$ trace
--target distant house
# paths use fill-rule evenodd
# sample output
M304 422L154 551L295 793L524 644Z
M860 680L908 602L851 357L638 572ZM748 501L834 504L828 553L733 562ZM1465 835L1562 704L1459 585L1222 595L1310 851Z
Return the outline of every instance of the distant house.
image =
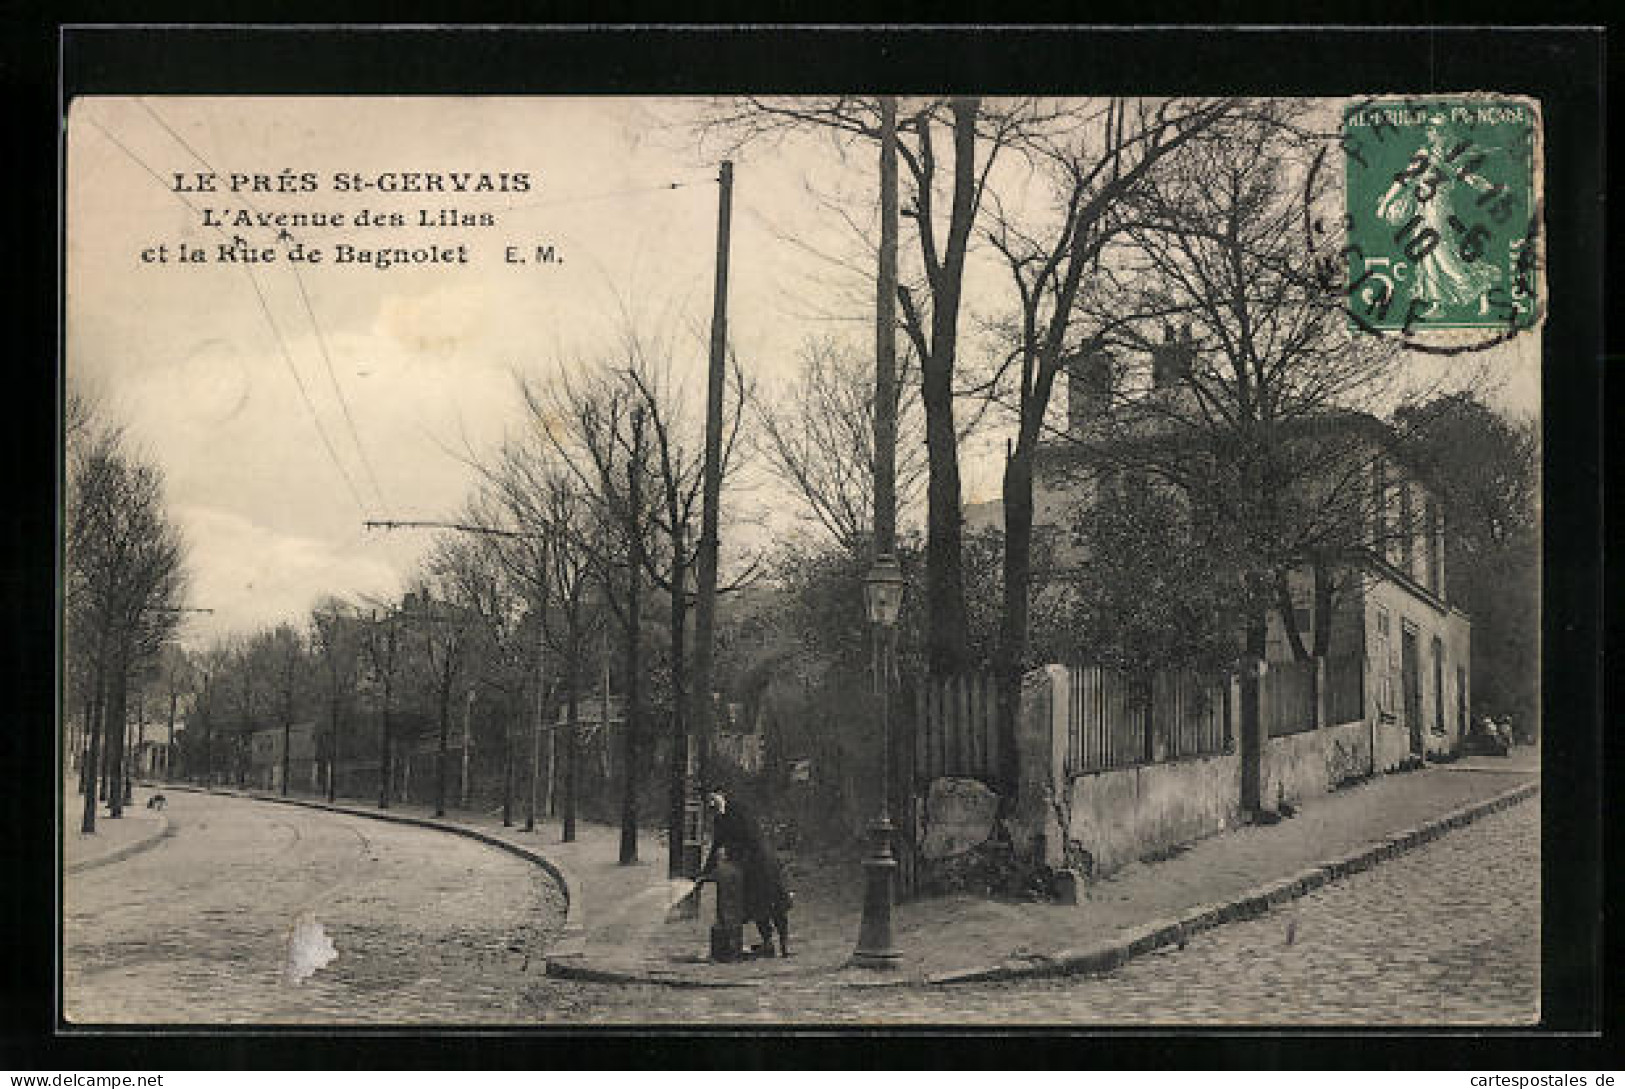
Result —
M1285 462L1278 494L1298 511L1281 525L1302 526L1304 511L1314 514L1314 547L1282 540L1279 554L1305 557L1286 573L1268 616L1264 659L1254 687L1241 675L1213 679L1161 672L1137 693L1136 679L1092 663L1066 663L1030 673L1024 685L1020 745L1037 758L1023 763L1017 824L1047 862L1103 873L1145 854L1224 829L1247 815L1422 756L1453 752L1465 733L1471 701L1470 619L1448 599L1445 563L1447 527L1423 466L1414 465L1391 427L1369 414L1330 412L1275 425ZM1193 518L1224 519L1236 509L1174 486L1165 471L1228 455L1207 445L1190 406L1166 401L1190 394L1177 375L1158 374L1130 409L1112 397L1110 364L1076 359L1068 374L1068 434L1040 448L1034 472L1034 539L1047 545L1055 563L1057 592L1093 573L1076 525L1093 510L1161 489ZM967 507L966 529L1003 529L1001 503ZM1251 690L1257 716L1243 716Z
M280 791L282 787L284 730L279 726L256 728L250 736L249 765L249 785L262 790ZM290 745L288 767L291 789L315 791L323 788L323 768L318 756L318 732L315 722L293 724L288 731Z
M1446 532L1440 504L1419 468L1411 465L1387 424L1366 414L1344 413L1301 423L1291 440L1326 451L1326 474L1336 473L1340 490L1360 490L1359 516L1370 521L1356 537L1363 543L1337 555L1330 581L1338 587L1329 597L1329 638L1322 682L1332 724L1363 721L1372 725L1378 765L1393 765L1408 754L1438 753L1457 748L1466 729L1471 698L1469 617L1447 599L1445 566ZM1060 563L1086 577L1089 564L1068 533L1076 513L1118 495L1123 487L1157 487L1155 480L1125 479L1120 453L1096 457L1089 437L1111 407L1105 371L1084 365L1069 370L1068 439L1042 448L1034 472L1034 537L1053 540ZM1306 563L1289 574L1292 624L1305 646L1317 622L1314 571ZM1273 666L1298 660L1282 607L1270 611L1266 659ZM966 507L966 529L1002 529L1002 503L996 501ZM1137 431L1117 423L1111 441L1150 444L1178 442L1151 422ZM1293 733L1297 724L1287 723L1276 732Z

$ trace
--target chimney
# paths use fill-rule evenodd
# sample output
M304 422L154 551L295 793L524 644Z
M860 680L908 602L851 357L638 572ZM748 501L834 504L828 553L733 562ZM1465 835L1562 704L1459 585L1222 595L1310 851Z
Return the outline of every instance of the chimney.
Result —
M1068 400L1068 431L1078 434L1109 413L1112 393L1112 361L1110 355L1102 350L1091 353L1077 353L1066 361Z
M1163 343L1153 350L1153 384L1156 389L1176 388L1184 384L1189 377L1194 359L1194 344L1191 325L1187 322L1176 339L1172 327L1165 324L1163 330Z

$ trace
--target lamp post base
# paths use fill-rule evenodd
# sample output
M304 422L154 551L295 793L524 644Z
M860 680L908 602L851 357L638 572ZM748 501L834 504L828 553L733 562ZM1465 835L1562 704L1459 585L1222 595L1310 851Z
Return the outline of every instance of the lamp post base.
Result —
M893 942L892 915L894 880L897 863L890 850L893 828L888 818L884 815L869 825L868 831L871 839L870 854L863 861L866 887L859 940L851 960L852 966L875 969L896 969L900 963L900 954Z

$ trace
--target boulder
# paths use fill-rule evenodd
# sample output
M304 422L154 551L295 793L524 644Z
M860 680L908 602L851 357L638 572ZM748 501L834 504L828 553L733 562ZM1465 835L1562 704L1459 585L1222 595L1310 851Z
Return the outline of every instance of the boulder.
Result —
M938 778L931 783L925 805L925 830L921 846L922 855L929 860L939 860L961 855L974 849L993 837L999 801L998 795L980 781L960 778Z

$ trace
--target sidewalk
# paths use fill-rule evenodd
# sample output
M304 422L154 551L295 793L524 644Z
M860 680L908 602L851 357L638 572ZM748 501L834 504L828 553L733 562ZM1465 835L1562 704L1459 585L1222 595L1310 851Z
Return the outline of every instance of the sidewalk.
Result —
M549 952L548 974L587 980L709 987L771 985L815 977L824 983L864 985L940 983L1107 968L1198 929L1257 913L1320 884L1394 855L1474 817L1486 806L1521 801L1539 787L1539 752L1518 748L1510 758L1470 758L1376 779L1308 801L1296 816L1273 826L1246 826L1199 842L1163 861L1134 864L1084 888L1078 905L993 900L960 895L898 905L893 930L903 959L894 973L848 968L861 916L863 876L859 858L818 862L788 856L784 862L797 899L791 917L793 957L723 965L706 960L713 907L708 886L698 919L667 923L667 908L691 885L667 880L663 838L650 830L640 835L638 864L618 865L619 829L581 821L575 843L563 844L558 821L544 821L531 833L501 825L500 814L453 811L437 822L427 806L397 804L386 812L361 802L340 803L341 811L446 828L509 847L547 867L565 886L571 903L564 935ZM326 807L322 800L295 796L293 802Z
M81 834L84 798L78 793L76 781L68 780L63 786L63 864L65 873L77 873L121 860L155 844L168 832L169 824L163 813L145 808L153 790L139 787L134 791L133 804L125 808L122 816L116 820L108 817L106 802L98 802L95 834Z
M712 907L708 896L697 921L668 924L663 919L667 885L660 872L639 886L634 877L601 862L590 870L575 867L588 889L580 947L550 957L549 973L585 979L653 981L701 986L770 984L813 975L851 983L941 983L1109 966L1132 954L1184 936L1164 933L1180 920L1204 916L1185 931L1256 913L1264 902L1276 903L1434 836L1429 824L1445 818L1470 819L1470 808L1538 782L1538 754L1522 748L1510 759L1473 758L1381 778L1308 801L1295 817L1273 826L1247 826L1198 842L1165 861L1135 864L1085 888L1079 905L992 900L968 896L936 898L900 905L894 913L894 933L904 959L894 974L847 969L861 917L862 871L857 859L822 868L815 875L801 860L786 859L797 900L791 915L793 957L719 966L705 961ZM1324 866L1328 872L1306 881L1305 872Z

